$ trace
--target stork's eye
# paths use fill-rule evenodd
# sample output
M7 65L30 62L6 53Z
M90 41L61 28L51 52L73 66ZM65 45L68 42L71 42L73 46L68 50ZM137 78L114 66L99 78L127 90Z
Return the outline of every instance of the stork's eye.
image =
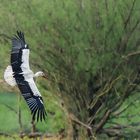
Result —
M42 73L41 73L43 77L44 75L43 71Z

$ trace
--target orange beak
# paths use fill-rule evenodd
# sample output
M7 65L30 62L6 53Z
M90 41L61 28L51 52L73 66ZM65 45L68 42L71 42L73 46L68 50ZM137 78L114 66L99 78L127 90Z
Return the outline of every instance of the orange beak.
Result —
M48 79L48 75L46 74L45 73L42 77L46 79Z

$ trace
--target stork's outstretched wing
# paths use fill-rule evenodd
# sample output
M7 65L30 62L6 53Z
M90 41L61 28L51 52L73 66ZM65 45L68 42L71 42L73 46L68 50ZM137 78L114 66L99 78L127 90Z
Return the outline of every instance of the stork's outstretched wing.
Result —
M40 93L37 88L34 81L33 77L33 73L30 69L29 64L29 50L28 46L25 41L24 36L25 35L21 32L17 32L17 35L13 37L12 42L11 60L11 64L13 72L13 77L14 77L19 88L30 109L34 120L35 120L37 116L37 121L40 120L42 121L44 119L45 121L46 113L43 103L43 100Z

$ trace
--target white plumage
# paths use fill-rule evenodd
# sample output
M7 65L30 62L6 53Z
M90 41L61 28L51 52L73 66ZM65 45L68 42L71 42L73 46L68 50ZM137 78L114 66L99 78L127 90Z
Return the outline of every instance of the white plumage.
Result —
M4 73L4 79L9 85L13 87L13 86L17 85L17 84L13 76L13 71L11 65L7 66L7 67Z

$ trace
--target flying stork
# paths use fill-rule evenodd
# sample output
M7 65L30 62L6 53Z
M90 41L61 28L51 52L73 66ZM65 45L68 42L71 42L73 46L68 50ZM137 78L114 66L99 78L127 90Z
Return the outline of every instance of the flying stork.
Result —
M7 83L12 86L13 86L17 85L21 93L29 107L30 111L31 109L32 119L35 120L45 120L47 114L46 113L42 97L35 83L34 78L35 77L41 76L46 77L44 73L41 71L40 71L35 74L34 74L30 68L29 63L29 52L30 54L29 46L26 44L24 36L24 33L20 32L17 31L17 35L15 35L12 39L11 61L11 65L9 65L6 69L4 73L4 78Z

